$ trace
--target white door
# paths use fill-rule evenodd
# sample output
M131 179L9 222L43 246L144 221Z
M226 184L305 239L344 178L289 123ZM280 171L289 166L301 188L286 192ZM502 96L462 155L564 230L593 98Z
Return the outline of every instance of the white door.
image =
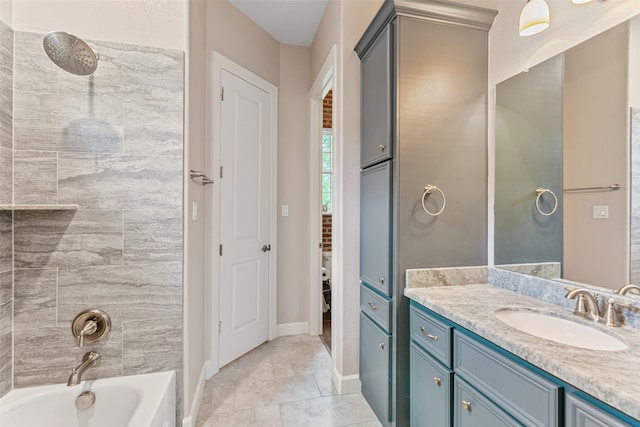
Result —
M271 114L270 94L222 68L221 77L223 96L221 101L221 164L223 168L220 189L221 193L220 232L221 244L220 271L220 327L219 346L221 367L268 340L269 304L269 262L270 186Z

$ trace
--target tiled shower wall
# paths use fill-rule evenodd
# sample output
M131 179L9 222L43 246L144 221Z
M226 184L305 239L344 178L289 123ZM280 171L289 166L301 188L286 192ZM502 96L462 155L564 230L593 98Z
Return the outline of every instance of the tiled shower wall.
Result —
M631 109L631 136L632 140L631 145L631 234L630 239L631 246L630 250L631 254L630 270L630 283L636 284L640 283L640 107L635 107Z
M0 21L0 204L8 204L12 203L13 155L13 43L14 35L12 29ZM0 396L4 395L12 388L12 311L13 289L13 254L12 215L10 211L0 212Z
M15 32L14 94L14 187L14 204L78 204L78 211L15 211L13 219L14 260L13 313L14 354L13 387L66 382L72 365L79 363L86 350L96 350L102 355L102 366L88 371L86 378L103 377L182 369L182 240L183 68L183 53L177 51L101 42L88 41L100 55L98 70L90 77L76 76L61 70L48 59L42 48L42 34ZM78 348L70 332L71 320L82 310L95 307L105 310L112 318L112 330L105 343L90 343L83 349Z

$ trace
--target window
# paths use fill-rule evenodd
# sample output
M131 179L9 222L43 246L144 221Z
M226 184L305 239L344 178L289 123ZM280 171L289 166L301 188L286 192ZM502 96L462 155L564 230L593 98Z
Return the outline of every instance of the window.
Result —
M332 183L333 137L333 133L332 129L327 129L323 129L322 144L322 213L331 213L332 209Z

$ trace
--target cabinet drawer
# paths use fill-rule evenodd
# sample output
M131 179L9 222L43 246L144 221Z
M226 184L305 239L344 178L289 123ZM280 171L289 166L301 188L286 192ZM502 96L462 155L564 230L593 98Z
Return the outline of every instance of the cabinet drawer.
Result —
M606 412L571 394L566 394L566 409L565 413L566 421L566 427L623 427L638 426L639 423L628 423Z
M423 426L427 423L431 426L451 426L451 400L452 372L443 366L421 348L412 342L410 349L410 426Z
M381 296L370 289L361 283L360 290L360 308L383 329L387 332L391 334L392 321L391 323L392 301Z
M391 411L391 398L390 393L391 389L390 360L392 337L384 332L362 313L360 313L360 377L362 393L378 417L385 420L390 421Z
M475 390L469 385L456 376L454 383L454 401L453 399L455 427L498 427L525 426L511 418L506 413Z
M422 346L447 367L451 367L451 338L452 328L448 325L442 322L413 306L410 307L410 330L411 338Z
M513 417L528 426L537 426L554 427L559 425L558 408L558 386L505 356L489 348L480 342L456 330L454 334L454 372L493 401L497 403Z

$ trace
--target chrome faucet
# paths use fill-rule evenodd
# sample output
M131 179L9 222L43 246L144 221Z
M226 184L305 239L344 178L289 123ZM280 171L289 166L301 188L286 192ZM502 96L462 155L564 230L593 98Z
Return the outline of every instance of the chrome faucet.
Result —
M573 314L589 318L595 321L600 321L600 313L596 297L587 290L580 288L576 288L567 292L566 297L570 299L575 299L577 296L576 306Z
M82 376L88 368L98 367L101 361L101 357L98 353L93 351L89 351L83 356L82 363L72 369L72 372L68 380L67 386L71 386L78 385L82 380Z
M628 284L623 286L619 289L615 291L614 292L620 295L624 295L633 290L637 293L640 293L640 286L632 284Z

